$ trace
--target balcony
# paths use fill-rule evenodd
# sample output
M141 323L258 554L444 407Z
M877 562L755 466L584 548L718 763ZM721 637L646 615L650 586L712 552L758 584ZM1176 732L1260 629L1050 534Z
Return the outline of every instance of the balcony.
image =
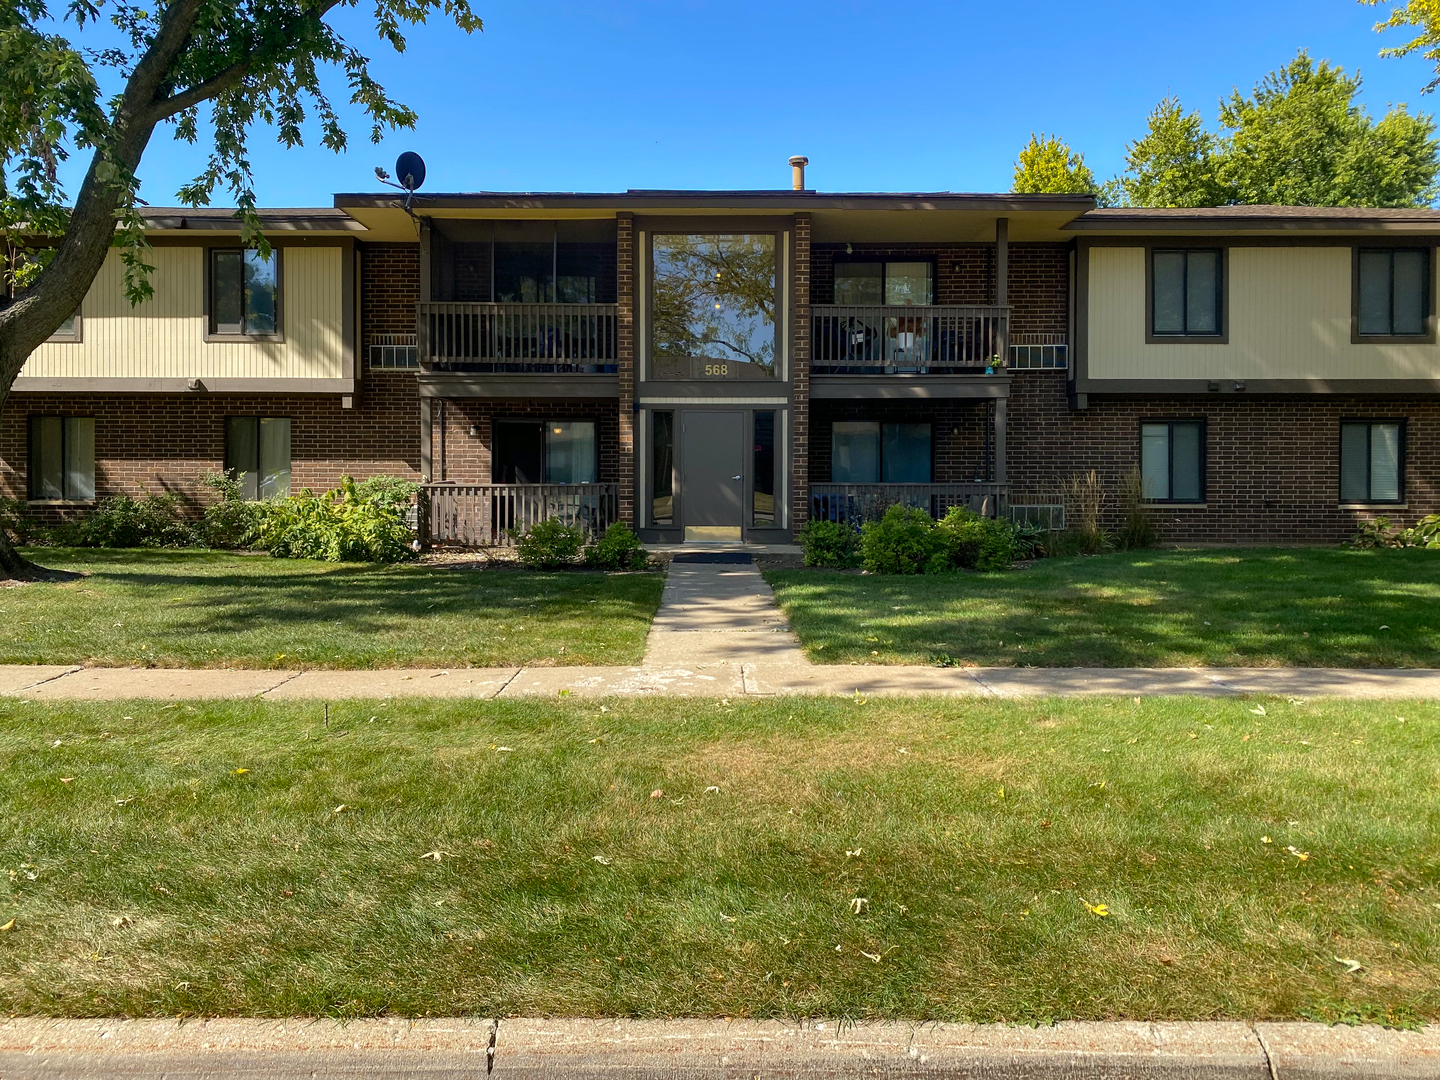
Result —
M593 541L618 519L618 485L610 483L552 484L490 484L468 485L441 483L421 485L421 522L424 528L423 544L462 547L512 547L534 524L553 519L581 528Z
M422 396L483 396L509 398L562 397L618 397L619 386L617 373L618 317L616 304L420 302L417 306L417 356ZM553 375L565 375L571 378L551 381Z
M896 505L922 509L938 520L954 507L965 508L988 517L995 517L1004 513L1009 488L1004 482L975 481L956 483L880 483L876 484L814 483L810 485L810 515L812 519L827 520L857 526L867 521L879 520L889 507Z
M994 370L1008 349L1009 306L862 306L816 305L812 307L812 373L818 375L982 375Z

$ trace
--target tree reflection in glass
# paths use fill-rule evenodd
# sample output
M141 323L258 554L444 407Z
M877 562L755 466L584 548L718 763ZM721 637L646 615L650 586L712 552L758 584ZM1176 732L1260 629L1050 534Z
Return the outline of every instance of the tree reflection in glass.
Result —
M653 327L657 377L772 377L775 358L775 236L771 234L730 234L710 235L664 234L653 237Z

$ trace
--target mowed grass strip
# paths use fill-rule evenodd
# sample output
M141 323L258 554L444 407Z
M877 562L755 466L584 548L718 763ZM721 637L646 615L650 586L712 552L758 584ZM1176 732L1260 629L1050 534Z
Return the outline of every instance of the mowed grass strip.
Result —
M813 571L771 571L765 574L810 657L819 663L842 663L1148 667L1221 666L1435 667L1440 661L1440 554L1429 551L1271 548L1149 551L1039 560L1032 567L999 574L957 573L909 577Z
M1042 1022L1058 1018L1308 1018L1414 1024L1440 1016L1440 705L1178 699L1002 702L789 699L768 701L396 702L332 704L327 729L319 703L0 704L1 859L9 879L0 935L0 1008L19 1014L823 1016Z
M42 549L28 553L42 565L85 573L85 578L59 583L36 583L0 591L0 663L87 663L111 665L272 668L366 668L415 666L618 665L639 663L664 582L661 574L535 573L516 570L475 571L420 565L383 566L323 563L216 552Z

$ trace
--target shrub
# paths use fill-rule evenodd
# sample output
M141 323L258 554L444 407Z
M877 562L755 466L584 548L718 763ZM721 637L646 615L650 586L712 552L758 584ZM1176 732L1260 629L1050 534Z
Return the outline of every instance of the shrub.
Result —
M986 571L1008 569L1013 563L1015 555L1015 529L1007 520L988 518L959 507L953 507L939 525L939 530L946 543L951 563L962 568Z
M522 564L533 569L556 569L574 564L581 552L584 541L584 533L579 527L566 524L558 520L552 519L536 523L517 542L517 554Z
M858 565L860 533L848 524L822 519L809 519L798 532L798 539L804 551L804 566L836 568L849 568Z
M362 498L360 486L345 476L340 487L319 497L306 490L292 497L249 504L257 509L258 524L254 538L258 546L268 549L272 556L284 558L309 558L330 561L396 562L413 556L413 534L406 521L408 504L388 497L385 489L370 488L371 494Z
M1122 550L1131 550L1152 547L1157 543L1157 534L1151 514L1144 500L1144 484L1142 475L1138 467L1131 470L1124 480L1121 493L1126 515L1125 523L1116 539L1117 546Z
M202 482L219 496L219 501L205 507L199 530L203 541L208 547L222 549L236 549L255 544L260 527L263 508L259 503L245 501L239 481L224 473L207 473Z
M138 499L125 495L109 497L99 500L92 511L77 522L52 529L52 537L56 542L86 547L125 548L188 547L201 542L194 524L184 519L178 496L148 494Z
M1045 557L1052 554L1054 538L1050 530L1037 522L1031 521L1012 522L1011 525L1015 559L1026 560Z
M1371 521L1362 521L1347 546L1359 549L1417 547L1429 549L1440 549L1440 514L1424 516L1413 527L1403 528L1393 525L1389 517L1381 516Z
M15 545L26 545L49 540L50 531L41 521L32 515L26 502L20 499L4 497L0 499L0 526Z
M589 565L606 570L643 569L647 565L648 558L637 536L625 522L616 522L608 527L600 539L585 551L585 560Z
M943 572L951 567L951 544L944 530L922 509L894 505L890 507L880 521L866 523L861 534L861 557L864 568L872 573L907 574Z

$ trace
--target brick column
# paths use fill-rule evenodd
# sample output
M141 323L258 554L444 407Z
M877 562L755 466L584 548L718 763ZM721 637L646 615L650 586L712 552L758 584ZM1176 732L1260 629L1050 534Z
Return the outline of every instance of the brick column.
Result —
M635 276L634 225L633 214L622 213L617 216L617 367L619 379L618 420L618 518L634 527L638 524L635 508L637 482L637 463L635 459L635 404L636 388L635 352Z
M791 359L793 387L791 415L792 491L791 524L793 529L798 530L808 518L809 498L809 395L811 352L811 247L811 218L807 212L795 215L794 230L793 275L791 285L793 310Z

